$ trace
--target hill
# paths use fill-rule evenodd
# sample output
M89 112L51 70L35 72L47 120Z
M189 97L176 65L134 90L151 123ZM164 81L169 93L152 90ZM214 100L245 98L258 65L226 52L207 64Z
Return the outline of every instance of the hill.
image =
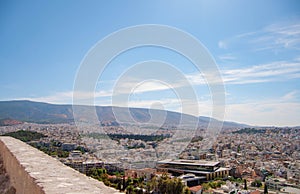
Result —
M21 124L24 122L16 120L8 118L2 118L4 119L0 119L0 126L8 126Z
M72 105L59 105L40 102L26 101L0 101L0 119L9 118L24 122L45 123L69 123L74 122L73 109ZM208 124L211 118L201 116L197 118L197 117L191 115L183 114L176 112L159 110L140 108L129 108L131 117L126 114L127 108L122 107L100 106L96 106L96 110L97 114L99 120L102 125L118 125L119 122L126 123L132 123L132 118L142 123L147 122L151 118L150 114L157 118L162 118L167 117L164 121L164 126L178 126L180 119L184 120L184 125L190 125L194 122L198 120L200 127L207 127ZM223 128L236 128L247 127L247 125L231 122L223 122ZM80 111L80 117L84 121L84 117L89 113L87 111L92 108L89 106L76 106ZM117 121L114 115L114 111L119 112ZM212 119L214 122L220 122L216 120Z

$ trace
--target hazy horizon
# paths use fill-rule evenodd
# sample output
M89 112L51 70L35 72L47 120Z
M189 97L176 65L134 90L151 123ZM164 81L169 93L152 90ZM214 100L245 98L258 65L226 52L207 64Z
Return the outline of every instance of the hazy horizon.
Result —
M144 109L148 109L150 108L140 107L130 107L120 106L102 105L93 105L81 104L63 103L53 103L38 101L34 101L26 99L16 99L14 100L1 100L0 102L5 102L5 101L9 102L14 101L26 101L33 102L50 104L55 105L66 105L71 106L75 105L82 106L92 106L107 107L111 107L128 108ZM249 125L251 127L283 127L281 128L288 127L299 127L299 125L295 125L291 126L285 125L280 126L272 125L252 125L248 123L242 123L232 120L223 120L226 122L231 122L245 125ZM162 109L158 109L152 108L150 109L166 111L183 114L189 115L197 117L203 117L217 119L215 118L203 115L194 115L187 113L180 112L172 110Z
M1 1L0 6L1 11L0 24L2 29L0 33L0 62L1 66L0 77L0 100L29 100L57 104L72 104L74 84L83 61L87 54L97 43L116 31L133 26L151 24L170 26L188 33L200 41L214 59L220 73L225 89L225 116L223 120L259 126L299 126L300 100L300 2L291 0L285 1L232 1L191 1L187 2L173 1L154 1L148 2L132 1L94 2L74 1L50 1L46 2L34 1ZM125 73L143 61L163 61L181 73L186 82L179 81L174 83L175 87L171 87L166 83L158 79L146 79L141 82L139 78L148 72L142 69L135 77L131 77L120 84L117 93L128 96L128 107L164 109L192 115L212 117L212 94L206 78L215 74L204 76L203 72L198 70L193 63L184 56L169 49L152 46L138 47L117 55L105 68L98 78L93 95L95 96L95 105L104 106L123 106L123 103L112 103L112 97L116 92L116 85ZM196 94L196 98L180 98L177 93L179 88L191 87ZM166 77L172 80L172 75L162 69ZM195 105L199 108L199 112L194 110ZM131 90L121 90L129 86ZM89 94L81 93L83 98Z

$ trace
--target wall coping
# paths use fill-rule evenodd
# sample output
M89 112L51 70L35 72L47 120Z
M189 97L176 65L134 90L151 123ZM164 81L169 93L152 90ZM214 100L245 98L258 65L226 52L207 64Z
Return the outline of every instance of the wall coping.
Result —
M65 165L56 159L21 141L11 137L0 136L0 154L3 159L3 163L6 170L10 177L11 183L16 189L17 193L30 194L36 193L55 194L62 194L103 193L107 194L114 193L120 193L119 191L104 185L104 183L86 176L71 168Z

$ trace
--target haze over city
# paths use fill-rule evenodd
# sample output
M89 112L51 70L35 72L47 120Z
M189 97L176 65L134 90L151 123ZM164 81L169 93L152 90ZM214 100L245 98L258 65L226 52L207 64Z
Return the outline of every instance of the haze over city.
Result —
M205 46L215 60L224 81L226 98L225 111L225 120L260 126L299 126L300 104L300 5L298 1L230 1L127 1L85 1L1 1L0 6L0 61L1 65L0 78L0 100L28 100L60 104L72 104L74 81L82 60L91 48L98 42L110 34L127 27L146 24L154 24L171 26L191 34ZM204 77L189 60L174 51L163 48L147 46L133 49L119 55L110 62L99 78L95 93L95 105L121 105L112 103L111 96L114 89L114 85L124 71L141 61L156 60L167 62L179 70L185 76L197 94L198 102L188 102L189 99L178 99L173 89L154 80L147 80L136 87L130 96L129 107L138 107L149 108L158 102L167 110L181 112L180 100L186 100L188 105L192 107L197 103L201 112L184 111L195 116L211 116L212 107L211 94ZM125 84L131 84L131 80L127 80Z

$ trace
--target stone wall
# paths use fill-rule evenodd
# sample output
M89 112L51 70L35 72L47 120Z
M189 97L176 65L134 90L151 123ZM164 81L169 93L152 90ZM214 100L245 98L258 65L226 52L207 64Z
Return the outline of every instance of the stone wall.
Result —
M11 137L6 137L2 136L0 139L0 154L3 160L3 165L10 179L10 183L15 189L17 194L65 194L100 193L106 194L115 193L120 193L116 190L106 186L103 183L88 177L63 164L57 160L36 149L25 143Z
M3 194L15 194L16 192L15 188L11 185L8 173L6 171L3 164L3 160L0 154L0 193Z

